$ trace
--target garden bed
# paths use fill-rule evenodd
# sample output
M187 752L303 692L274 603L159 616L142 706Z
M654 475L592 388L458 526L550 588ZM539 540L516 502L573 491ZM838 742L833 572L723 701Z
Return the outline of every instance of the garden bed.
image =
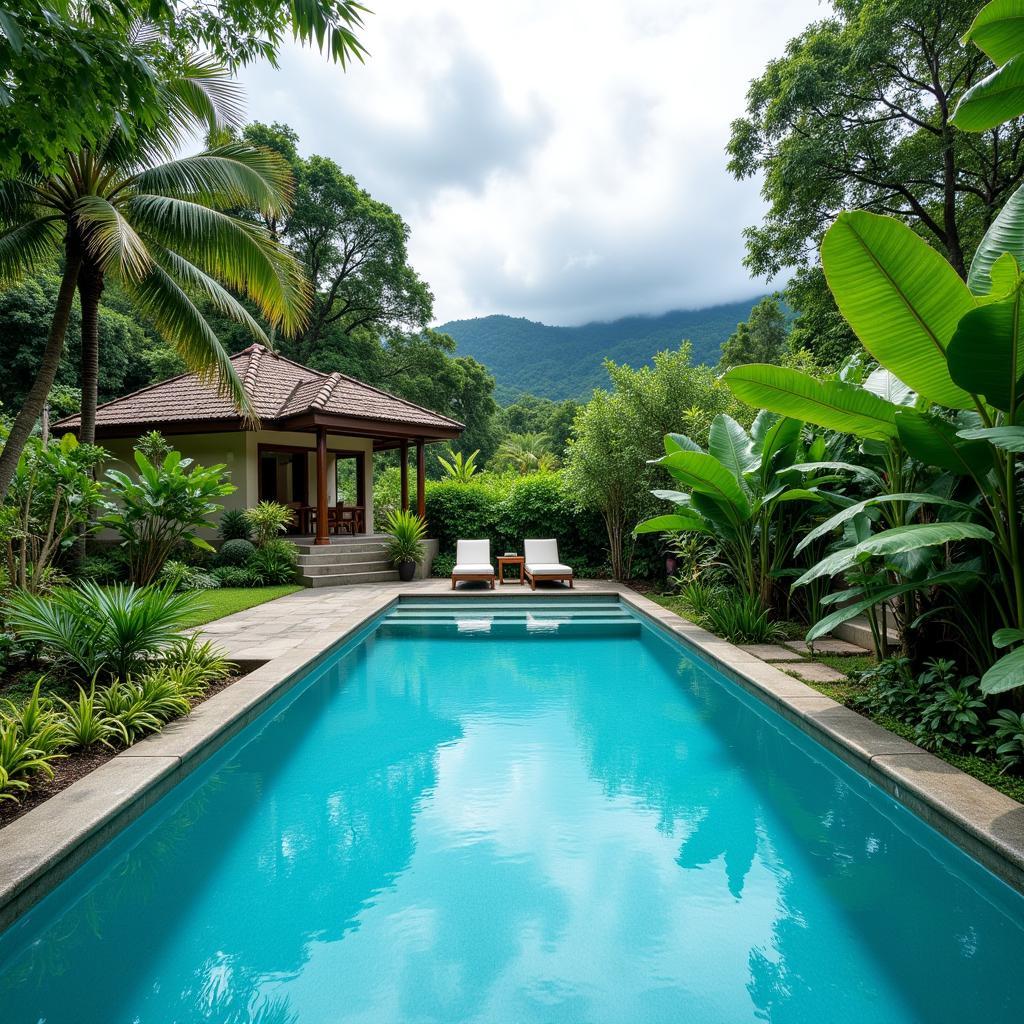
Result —
M70 752L52 764L54 775L52 779L37 777L29 791L17 801L0 801L0 830L19 818L30 810L46 801L113 758L127 747L120 743L112 747L95 747L84 750ZM191 708L195 708L243 677L244 672L239 672L207 685L203 693L190 701ZM12 691L5 690L2 695L6 695Z

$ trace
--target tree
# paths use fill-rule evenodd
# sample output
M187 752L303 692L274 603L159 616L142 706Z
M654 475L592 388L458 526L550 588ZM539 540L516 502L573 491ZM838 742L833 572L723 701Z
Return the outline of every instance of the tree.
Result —
M785 314L775 296L764 298L752 309L748 320L737 325L737 329L723 344L719 367L723 369L747 363L777 363L786 351L788 335L788 327Z
M45 174L61 166L64 152L100 144L115 119L124 111L132 111L134 121L143 127L161 112L159 77L180 54L200 46L232 70L261 57L274 63L282 43L290 36L317 47L343 66L351 59L362 59L364 50L357 37L366 8L354 0L305 0L301 3L272 0L216 0L201 5L183 0L92 0L87 4L72 4L64 0L2 0L0 6L0 174L11 176L32 165Z
M657 470L648 463L663 453L663 435L682 431L699 444L706 445L711 421L720 411L741 416L745 413L708 366L691 366L691 347L685 343L678 351L656 353L652 365L636 369L606 361L613 390L598 390L577 416L564 470L569 491L581 508L599 511L605 523L613 576L619 580L631 576L632 549L625 551L625 541L639 521L661 510L649 491L663 483Z
M309 363L336 326L346 337L363 328L378 333L422 330L433 316L433 299L427 287L408 263L409 227L391 207L369 195L331 159L315 155L305 159L297 156L298 135L286 125L253 123L244 129L243 138L252 144L273 148L290 161L297 183L294 205L286 217L269 221L267 227L288 243L305 267L315 293L312 313L306 329L284 348L299 361Z
M551 450L551 442L549 437L542 433L514 433L506 435L492 457L492 467L501 470L510 469L521 475L542 471L548 471L557 467L557 461Z
M7 409L19 409L39 369L60 281L58 273L44 272L25 279L0 293L0 364L5 368L0 383L0 404ZM99 399L105 401L144 386L153 379L149 364L155 345L137 320L103 304L98 313L99 346L103 354L98 373ZM80 309L77 301L71 310L67 341L49 398L52 412L54 408L54 391L59 387L75 392L75 412L80 408L79 388L81 353L80 341L81 327Z
M558 401L523 393L512 403L500 411L498 425L503 434L545 434L549 439L550 448L553 454L560 457L564 451L570 435L574 418L583 404L573 399Z
M770 277L787 268L814 267L821 235L842 208L858 208L898 216L944 254L962 277L971 252L1003 203L1024 177L1024 135L1018 121L972 136L955 130L949 123L958 98L992 68L983 52L959 42L977 10L977 0L833 0L834 15L808 27L749 87L746 115L733 123L728 149L730 171L739 179L763 173L768 212L761 225L747 229L747 265L756 275ZM814 305L821 311L830 307L819 275L801 283L819 290ZM787 290L787 299L802 313L797 296Z
M245 324L256 338L265 339L260 326L224 285L249 295L273 324L294 331L303 320L306 296L300 269L262 227L224 212L227 207L282 209L290 197L291 174L277 155L235 143L189 157L170 158L187 131L203 123L216 127L232 110L236 95L217 64L195 57L160 85L166 114L159 123L126 131L114 124L101 146L66 153L63 168L51 174L26 173L6 183L0 192L0 280L10 280L62 255L63 270L50 330L37 376L16 418L0 459L0 498L5 492L18 458L56 377L76 286L81 296L83 330L83 440L90 441L94 434L98 353L98 304L106 275L115 276L139 312L151 319L197 375L217 382L245 413L248 401L225 351L190 296L200 294L223 314Z

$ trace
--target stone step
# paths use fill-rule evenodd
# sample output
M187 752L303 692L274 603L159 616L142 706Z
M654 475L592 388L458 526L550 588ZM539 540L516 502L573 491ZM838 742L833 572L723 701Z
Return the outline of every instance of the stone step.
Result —
M866 616L858 616L840 624L832 631L832 635L838 639L843 640L863 648L867 651L871 651L873 647L871 628ZM899 648L899 636L896 630L890 626L887 629L887 642L891 648Z
M384 550L387 542L371 540L347 543L324 545L295 544L300 557L316 557L335 556L339 554L353 554L373 552L378 552Z
M371 561L351 563L337 563L329 562L303 565L299 567L301 577L309 577L360 574L392 570L395 568L388 559L376 558Z
M386 550L382 547L373 550L353 552L328 552L298 555L298 562L300 566L328 565L355 565L378 561L386 559Z
M398 570L380 570L382 571L347 573L303 577L300 581L304 586L316 588L352 585L363 583L397 582L399 578Z

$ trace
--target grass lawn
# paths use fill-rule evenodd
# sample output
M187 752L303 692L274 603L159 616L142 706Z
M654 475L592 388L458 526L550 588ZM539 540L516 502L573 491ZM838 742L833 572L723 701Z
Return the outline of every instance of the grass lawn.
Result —
M183 624L188 627L199 626L226 616L276 599L303 589L299 584L247 588L221 588L201 592L201 607L193 614L187 617Z

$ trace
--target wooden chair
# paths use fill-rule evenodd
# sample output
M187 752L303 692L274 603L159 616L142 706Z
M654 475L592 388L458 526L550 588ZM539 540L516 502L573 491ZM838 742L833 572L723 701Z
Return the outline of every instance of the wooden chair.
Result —
M453 570L451 589L456 589L457 582L481 581L489 583L490 589L495 589L496 575L490 559L490 540L457 540L456 564Z
M524 574L532 590L536 590L536 581L558 581L567 582L571 590L573 586L573 572L571 567L559 562L557 541L553 539L526 539L524 543Z

